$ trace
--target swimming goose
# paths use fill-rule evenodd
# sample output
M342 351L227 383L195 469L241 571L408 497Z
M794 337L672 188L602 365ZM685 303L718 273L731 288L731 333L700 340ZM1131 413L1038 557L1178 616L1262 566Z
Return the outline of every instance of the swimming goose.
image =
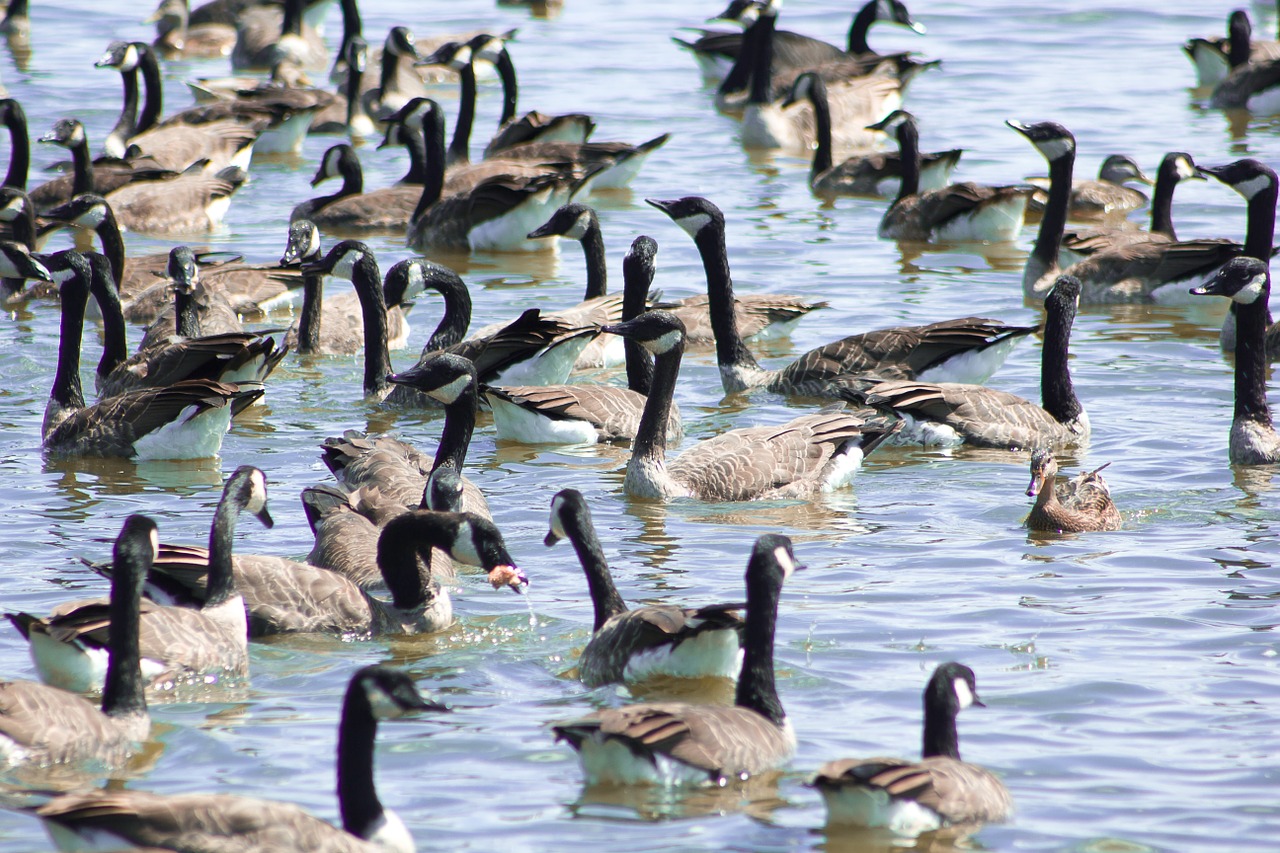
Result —
M1016 342L1037 329L1033 326L1012 326L981 318L969 317L922 326L894 328L853 335L811 350L780 370L761 369L737 332L736 310L726 248L723 213L705 198L688 197L677 200L646 200L665 213L692 237L701 255L706 274L711 324L713 328L722 383L727 394L758 387L782 393L841 396L832 390L832 380L842 375L874 375L886 378L925 379L947 377L946 381L983 382L1001 365Z
M0 22L0 32L5 34L11 49L18 53L17 48L28 44L30 35L29 6L28 0L11 0L6 9L4 17ZM19 70L25 70L26 64L19 62Z
M1229 73L1214 86L1210 99L1210 106L1221 109L1243 109L1255 114L1273 115L1280 111L1280 56L1272 55L1255 60L1249 46L1248 31L1241 36L1233 29L1228 59L1231 67Z
M880 153L854 155L834 164L830 111L826 85L821 76L813 72L804 72L798 76L783 104L784 108L795 102L807 99L815 112L816 142L810 173L810 186L815 193L825 197L851 195L882 195L882 185L895 180L901 181L903 170L902 154ZM922 154L919 175L919 188L926 192L941 189L949 184L951 174L963 153L963 149L952 149L946 151Z
M272 850L277 851L341 851L345 853L413 853L416 845L398 815L382 806L375 790L373 773L375 736L378 722L425 710L442 711L448 708L423 698L410 677L388 666L367 666L353 674L343 702L337 745L337 790L343 828L336 827L292 803L223 794L165 795L126 789L88 791L60 796L31 810L48 824L53 835L109 844L188 851Z
M1081 300L1087 304L1112 304L1186 301L1187 287L1208 278L1229 259L1241 252L1238 245L1216 240L1171 241L1165 242L1148 241L1114 246L1061 269L1059 256L1067 215L1075 150L1075 138L1062 124L1043 122L1031 125L1011 120L1006 123L1027 138L1049 162L1050 182L1049 197L1034 246L1024 269L1023 280L1024 296L1038 299L1053 286L1060 274L1069 274L1082 282Z
M848 486L866 456L900 427L896 424L873 424L834 405L779 425L734 429L697 443L668 464L665 458L666 428L684 348L683 323L667 311L651 311L631 321L609 327L605 330L634 340L655 356L654 376L627 466L623 489L633 497L666 499L688 497L712 501L739 501L810 496Z
M973 705L984 707L977 694L975 673L968 667L951 661L937 666L924 691L924 735L921 761L912 762L891 758L845 759L830 762L821 767L810 784L822 793L828 811L828 824L887 829L897 835L911 837L949 827L965 827L971 832L981 824L1007 821L1013 813L1012 799L1002 781L988 770L960 759L956 721L957 713Z
M79 253L67 251L48 257L52 277L59 279L62 315L57 369L42 427L43 445L51 454L87 456L119 456L138 459L181 459L204 458L217 455L234 411L239 412L263 394L260 383L231 384L207 380L187 380L168 386L138 390L107 398L86 408L78 374L85 305L90 293L92 273L88 262Z
M421 185L401 184L364 191L362 167L352 145L342 143L327 149L311 182L313 187L330 178L342 177L342 187L332 195L314 198L296 205L290 216L291 223L305 218L316 224L321 230L342 233L388 232L399 233L405 230L422 194Z
M212 23L190 25L190 8L188 0L162 0L155 12L143 22L155 24L157 33L152 45L168 58L213 58L229 56L236 39L235 27L226 24Z
M108 767L121 767L140 742L146 739L150 728L138 650L139 616L143 586L155 556L158 540L155 523L143 515L128 516L113 547L114 570L109 603L97 608L96 616L107 620L105 675L100 709L75 693L36 682L9 680L0 681L0 769L27 764L41 767L72 762L93 761ZM8 618L25 634L21 618L9 613Z
M8 134L10 149L8 167L2 186L25 190L27 186L30 160L30 143L25 112L17 100L10 98L0 98L0 124L4 125Z
M890 407L907 422L902 436L905 441L948 446L964 443L1005 449L1076 446L1088 440L1090 429L1088 417L1076 396L1069 371L1068 342L1080 298L1080 281L1069 275L1062 275L1045 299L1046 318L1041 371L1042 407L1008 392L971 384L891 381L873 385L864 397L855 395L855 400L879 407Z
M305 0L284 0L282 7L271 5L255 5L241 13L236 22L237 29L236 40L230 55L232 67L238 69L268 69L282 57L287 57L304 67L315 68L327 65L327 50L321 37L314 27L304 20Z
M226 482L215 512L209 538L209 563L206 592L200 608L169 607L148 603L141 608L138 645L145 685L152 690L170 690L184 685L198 687L230 680L234 682L247 679L249 668L245 601L237 589L232 567L231 540L239 515L246 510L254 514L267 529L274 525L268 510L265 477L260 469L248 465L239 467ZM103 621L101 600L62 604L48 620L18 614L42 681L77 692L98 690L106 674L109 621ZM167 547L158 545L157 560Z
M1280 437L1274 429L1266 395L1267 357L1265 346L1266 308L1270 293L1270 277L1266 262L1242 255L1228 262L1213 280L1192 290L1192 294L1226 296L1237 306L1237 345L1235 355L1235 407L1229 442L1229 459L1233 465L1262 465L1280 462Z
M40 138L38 142L56 145L69 150L72 156L72 174L53 178L34 188L31 193L32 202L40 212L45 213L83 193L107 194L135 180L167 180L177 177L179 173L162 169L145 158L134 161L103 157L95 160L90 157L88 138L82 124L77 119L59 119L49 132Z
M579 753L587 784L721 785L779 768L794 755L797 740L776 692L773 655L777 608L783 582L797 567L790 538L768 533L755 541L746 573L747 598L742 661L733 707L683 703L646 703L605 710L552 727L558 740L564 740Z
M902 177L898 194L881 219L878 232L881 237L899 240L926 241L1009 241L1015 239L1023 224L1028 199L1033 191L1028 185L992 186L968 182L948 185L939 190L921 191L920 186L921 160L917 125L913 115L902 110L897 110L871 128L895 135L900 149Z
M630 341L626 346L628 386L624 388L608 385L549 385L485 387L483 393L493 413L495 430L500 439L530 443L585 443L629 441L636 436L652 377L652 364L642 348ZM651 238L641 236L636 239L624 261L624 302L621 321L633 319L643 312L653 277L657 245ZM667 418L666 439L678 443L683 437L683 428L678 408L673 405Z
M1277 199L1280 192L1280 182L1272 169L1259 161L1249 158L1221 166L1201 167L1199 171L1213 176L1240 194L1247 201L1247 219L1245 240L1242 255L1268 260L1274 252L1273 245ZM1273 322L1266 300L1262 302L1266 331L1266 350L1269 358L1280 358L1280 328ZM1233 300L1220 333L1220 345L1226 351L1234 351L1237 337L1236 328L1237 303Z
M175 333L188 338L220 334L243 333L243 326L234 308L219 290L204 287L193 253L189 246L178 246L170 251L165 277L172 285L175 301L158 314L146 329L140 347L149 348L170 340Z
M643 681L654 676L685 678L735 677L741 666L741 634L745 625L736 612L743 609L742 603L713 605L695 608L670 604L652 605L628 609L614 585L604 554L592 523L590 510L582 494L572 488L559 491L552 500L549 527L544 543L549 547L564 538L571 542L586 574L595 613L593 632L578 661L579 678L590 688L612 683Z
M1108 486L1100 473L1110 462L1090 472L1083 472L1074 479L1061 484L1055 483L1059 465L1051 450L1040 448L1033 452L1030 465L1031 477L1026 494L1037 499L1024 524L1031 530L1056 532L1076 532L1120 529L1122 519L1111 497Z
M871 64L885 57L870 49L867 38L871 26L879 21L901 25L918 34L925 34L925 27L912 19L906 7L898 0L870 0L853 16L845 50L820 40L789 31L775 31L774 38L773 72L807 69L828 62L857 58ZM677 44L692 51L705 77L722 78L749 43L745 32L703 32L693 43L673 38ZM732 3L716 20L737 20L747 26L754 22L764 4L754 1Z
M1183 49L1196 67L1198 87L1214 87L1223 81L1235 66L1280 58L1280 41L1251 40L1252 26L1246 10L1238 9L1231 12L1228 17L1228 36L1224 38L1193 38L1184 44Z
M368 64L369 49L366 41L358 35L345 39L337 60L345 66L345 81L341 83L340 91L331 104L317 112L313 117L308 134L337 134L348 135L353 139L361 139L374 136L376 132L374 121L370 115L366 98L362 97L364 79Z
M1072 182L1069 207L1069 219L1096 219L1141 208L1149 200L1144 193L1126 186L1125 182L1134 181L1149 185L1154 183L1134 160L1126 155L1112 154L1101 163L1097 180L1076 180ZM1048 197L1046 191L1037 190L1028 203L1028 211L1042 214ZM1030 179L1034 184L1042 185L1041 179Z

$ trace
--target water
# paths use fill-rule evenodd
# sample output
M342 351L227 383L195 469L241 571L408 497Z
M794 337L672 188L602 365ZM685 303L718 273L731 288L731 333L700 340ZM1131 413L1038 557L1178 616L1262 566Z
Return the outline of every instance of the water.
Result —
M529 605L468 575L457 594L458 625L439 635L353 643L305 637L254 645L252 686L199 704L157 704L155 767L128 785L163 792L221 791L291 799L334 821L332 753L340 694L355 667L378 660L403 666L455 711L387 726L379 733L378 788L426 849L868 850L864 839L824 834L821 801L801 783L823 760L855 754L914 755L919 747L919 692L935 663L954 658L974 667L987 708L967 711L960 723L964 755L1003 774L1019 808L1015 823L982 831L980 846L1004 851L1274 850L1276 842L1277 591L1276 472L1227 467L1232 371L1215 344L1224 305L1209 299L1193 308L1088 308L1075 327L1072 370L1095 429L1088 451L1063 459L1064 469L1104 464L1126 529L1084 536L1027 536L1026 457L995 452L893 449L876 453L851 490L806 504L655 506L622 496L622 450L499 446L483 421L468 459L513 553L532 581ZM716 9L663 0L626 4L571 3L552 21L473 0L432 8L399 0L365 4L369 39L403 22L420 34L518 26L523 109L593 112L601 140L673 135L626 193L597 199L615 281L625 247L641 232L660 242L658 285L670 296L697 292L703 275L691 240L641 199L705 193L726 211L730 252L740 290L801 293L833 304L765 352L779 358L853 331L981 313L1020 323L1039 319L1018 288L1030 229L1014 247L911 252L874 238L882 202L844 199L829 207L809 196L804 161L743 154L733 120L717 115L692 63L667 37ZM766 530L790 534L808 567L784 592L778 638L779 689L800 738L789 772L739 789L689 795L584 791L572 752L552 741L549 724L627 697L614 687L588 691L566 676L591 627L584 580L568 546L542 547L550 496L569 485L586 493L624 596L632 602L739 598L750 539ZM1058 119L1077 133L1082 174L1113 152L1133 154L1149 172L1171 147L1210 165L1249 155L1280 163L1273 120L1235 124L1192 101L1193 70L1177 48L1186 36L1222 32L1230 4L1069 4L959 0L914 9L929 35L877 28L873 44L944 58L944 69L916 80L909 97L927 148L966 147L958 178L1005 182L1044 172L1043 160L1002 121ZM56 345L56 310L37 303L5 319L0 342L0 490L9 508L1 546L4 608L44 613L61 601L104 589L76 558L103 558L126 513L151 513L168 541L203 542L223 474L248 461L267 470L277 526L267 533L246 518L239 549L302 557L311 543L296 496L302 486L329 480L315 445L346 428L393 429L428 448L441 427L437 415L390 412L361 402L357 360L289 358L272 379L267 401L233 428L219 461L137 466L116 461L44 462L37 437ZM91 67L110 35L150 39L142 6L36 2L30 67L0 66L7 89L24 102L36 137L61 115L78 114L97 142L114 122L119 80ZM280 255L287 208L312 194L305 185L330 138L311 137L300 160L258 164L211 244L267 261ZM555 256L477 256L464 265L480 325L529 307L580 300L585 275L576 245ZM794 416L776 397L724 401L710 354L687 357L679 397L690 437ZM1184 236L1243 236L1244 204L1216 181L1180 186L1175 217ZM788 4L784 26L838 40L847 29L850 4ZM991 384L1033 399L1038 395L1039 342L1021 345ZM37 821L0 811L0 852L48 849ZM219 61L166 65L170 104L187 104L182 78L225 72ZM369 187L386 185L403 171L401 155L362 148ZM24 643L0 630L0 674L32 677ZM491 128L499 105L493 84L482 86L479 129ZM414 312L416 348L439 313L425 297ZM407 254L394 240L374 239L383 270ZM1257 33L1275 32L1272 9L1254 8ZM166 242L130 237L131 252L164 250ZM60 153L37 147L37 169Z

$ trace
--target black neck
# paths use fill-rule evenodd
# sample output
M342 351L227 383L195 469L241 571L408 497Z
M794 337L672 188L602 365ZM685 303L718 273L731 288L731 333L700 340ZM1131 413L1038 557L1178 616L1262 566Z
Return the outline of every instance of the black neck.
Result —
M1068 215L1074 162L1074 149L1049 163L1050 188L1038 234L1032 253L1044 264L1046 269L1056 269L1062 239Z
M1238 420L1251 420L1270 425L1271 419L1266 396L1266 382L1268 363L1266 344L1266 333L1268 325L1268 303L1270 287L1270 278L1268 273L1262 294L1252 304L1236 306L1235 396L1234 418Z
M472 310L472 305L468 289L461 279L455 278L434 281L430 286L442 295L444 303L444 312L425 349L429 351L442 350L462 341L468 331Z
M315 353L319 348L322 319L323 273L303 273L303 300L299 320L298 352L306 354Z
M346 79L344 85L344 95L347 100L347 106L346 119L349 128L357 117L364 111L364 106L361 95L363 72L354 67L348 66Z
M1171 160L1161 164L1153 192L1151 205L1151 232L1167 235L1171 240L1177 240L1172 219L1172 206L1174 191L1179 180L1176 163Z
M457 399L445 406L445 422L432 466L433 471L443 466L449 466L458 472L462 471L473 433L477 414L478 396L475 382L469 382Z
M1258 192L1248 200L1246 234L1243 251L1244 256L1257 258L1269 264L1274 236L1278 186L1273 179L1266 187Z
M228 484L215 510L214 520L210 530L208 552L209 569L207 577L207 594L204 607L210 607L225 603L236 594L232 563L233 536L241 508L229 490L240 485L234 477Z
M145 87L145 101L132 135L144 132L156 125L162 112L163 96L161 73L156 55L146 44L137 41L134 45L139 58L139 65Z
M408 153L410 162L409 169L400 181L401 184L425 184L427 179L427 172L425 144L422 132L416 128L403 125L399 128L400 140Z
M101 710L108 716L117 717L146 712L145 689L141 673L141 658L139 649L141 581L149 566L133 565L136 554L123 558L131 564L123 564L118 554L113 570L109 608L108 644L109 656L103 691Z
M356 263L351 279L361 305L364 331L365 361L364 395L381 395L387 388L386 376L391 372L388 341L386 306L378 266L372 255L365 253Z
M924 726L922 748L922 758L946 757L959 761L960 757L955 713L946 707L939 707L929 700L929 694L926 694L924 709ZM1053 490L1053 482L1047 482L1043 489L1052 494Z
M174 288L175 312L175 334L186 339L200 337L200 328L196 309L194 288L180 286Z
M25 114L18 102L10 99L5 112L5 123L9 132L11 149L8 171L4 180L4 186L25 190L27 185L30 156L30 148ZM8 9L12 13L13 3Z
M51 394L52 400L62 409L79 409L85 406L79 371L84 315L90 291L90 283L76 275L60 285L61 314L60 323L60 337L57 366Z
M871 0L859 10L853 19L848 36L848 50L850 54L858 55L871 52L867 42L867 36L870 28L876 19L876 0Z
M114 142L120 150L122 156L130 138L136 134L137 122L138 92L138 76L136 68L120 71L123 89L123 103L120 115L114 127L108 134L108 142Z
M73 196L85 193L96 193L96 187L93 163L89 151L87 136L81 133L80 140L71 147L71 152L73 159Z
M1245 65L1249 62L1251 49L1250 45L1251 27L1246 19L1240 19L1239 26L1233 20L1233 25L1229 28L1228 49L1228 58L1230 66L1234 68Z
M670 350L656 357L651 387L644 406L632 449L632 457L656 459L660 461L665 459L667 425L673 403L673 398L685 345L682 339Z
M811 179L812 179L832 168L833 162L831 120L826 87L820 76L815 74L812 80L809 96L814 111L816 131L816 147L811 167Z
M749 577L748 601L744 630L744 656L735 695L735 705L753 710L779 725L785 720L785 714L776 691L773 655L776 618L780 586L757 580L753 588Z
M125 322L117 286L110 275L109 267L104 256L97 255L89 260L92 266L91 292L97 303L103 320L104 338L103 354L96 372L100 378L105 377L119 364L126 360L128 354Z
M340 4L343 23L343 37L338 52L339 59L346 55L350 42L354 38L362 35L362 21L359 10L357 0L341 0Z
M391 51L385 43L381 59L379 84L381 93L385 93L396 89L395 83L400 57L397 52Z
M428 582L431 574L430 547L443 544L439 535L438 525L430 521L432 513L409 512L392 519L384 528L378 539L377 550L377 562L385 584L392 597L393 606L402 611L411 611L428 605L434 598L433 585ZM420 553L427 566L425 576L420 572L417 559Z
M442 194L446 164L446 154L444 142L444 122L438 110L432 110L424 121L422 129L425 149L426 171L423 189L411 221L415 223L439 200Z
M896 134L899 145L902 176L897 201L918 194L920 177L921 161L918 132L918 128L913 120L907 119L898 124Z
M377 724L364 687L354 681L349 687L344 702L339 730L337 764L337 790L344 831L363 839L370 833L385 811L377 796L374 781L374 746Z
M760 16L758 22L762 25L754 46L755 56L751 63L751 84L749 100L750 104L763 105L768 104L771 99L771 84L773 48L773 37L776 24L776 16L767 12Z
M281 35L301 35L303 22L304 0L285 0L281 30Z
M514 119L517 110L518 92L518 85L514 65L505 46L500 52L495 63L495 68L500 77L503 90L503 108L501 117L499 121L499 129L508 122Z
M711 324L716 343L718 364L723 368L739 366L757 368L758 364L738 332L732 282L723 226L705 227L694 238L703 262L708 289L709 311Z
M628 254L623 263L624 293L622 312L623 323L633 319L645 311L649 291L653 277L653 269L639 262ZM654 366L652 357L639 343L629 338L623 338L628 389L648 397L653 382Z
M1046 302L1048 315L1046 321L1042 357L1041 384L1043 408L1060 423L1069 423L1079 418L1084 411L1075 393L1069 369L1068 351L1070 334L1077 310L1075 300L1059 300L1051 293Z
M451 165L457 163L464 164L469 162L469 143L475 116L476 96L476 80L473 62L468 62L459 72L461 83L459 108L453 137L447 153L447 163Z
M591 299L607 295L607 273L604 242L598 220L593 217L581 239L587 271L587 281L584 299Z
M595 613L593 631L599 631L610 617L626 612L627 608L614 584L599 540L588 516L584 518L577 517L570 519L565 531L576 552L587 578Z
M3 20L7 21L29 18L29 0L12 0L8 6Z
M760 15L752 24L744 34L738 55L729 72L722 81L718 91L722 94L736 93L745 89L751 84L753 64L757 53L757 47L765 26L764 15Z
M124 281L125 251L125 245L117 222L113 212L108 205L105 217L97 227L96 232L101 242L103 253L110 261L112 274L119 287Z

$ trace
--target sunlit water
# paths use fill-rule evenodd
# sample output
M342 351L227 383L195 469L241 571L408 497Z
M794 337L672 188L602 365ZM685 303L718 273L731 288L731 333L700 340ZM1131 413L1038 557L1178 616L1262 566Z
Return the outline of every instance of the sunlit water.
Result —
M305 637L254 646L252 686L196 704L157 704L154 767L127 785L162 792L222 791L291 799L334 821L332 750L339 700L349 674L365 662L395 662L453 706L454 713L388 725L379 733L378 788L426 849L877 849L864 839L823 833L823 806L802 781L825 759L862 754L915 755L920 745L919 691L935 663L954 658L974 667L986 705L961 717L963 754L1003 774L1019 808L1015 822L981 832L980 846L1004 851L1274 850L1277 843L1277 598L1276 471L1227 467L1232 368L1216 349L1223 307L1088 309L1075 325L1072 370L1095 429L1091 446L1063 467L1102 465L1126 520L1121 533L1028 537L1025 456L995 452L879 451L850 490L806 504L653 506L621 494L623 451L611 448L532 449L497 444L483 421L468 459L513 553L532 580L529 604L467 576L457 592L458 625L440 635L349 644ZM668 0L620 4L574 0L552 21L478 0L449 4L365 3L365 34L375 43L395 23L424 35L483 27L522 30L511 50L521 73L522 109L593 112L601 140L673 135L627 192L597 199L615 280L626 245L641 232L660 242L658 285L670 296L697 292L703 274L691 240L641 199L704 193L724 209L737 285L744 291L794 292L833 303L767 352L781 358L852 331L980 313L1022 323L1039 319L1018 286L1030 228L1015 247L911 252L874 237L883 202L845 199L829 207L809 196L804 161L743 154L734 120L716 114L695 67L668 36L718 9ZM549 724L629 697L613 687L589 691L567 676L592 624L583 576L568 546L542 547L550 496L568 485L586 492L624 597L633 602L737 599L751 539L764 531L790 534L807 569L784 590L778 636L779 687L801 743L787 773L742 789L685 796L584 791L572 752L552 741ZM1231 4L968 2L919 4L927 37L879 27L872 43L944 59L943 68L916 81L908 99L928 148L967 148L958 178L1010 183L1044 171L1043 160L1002 121L1058 119L1077 133L1082 174L1113 152L1131 153L1151 172L1166 149L1186 150L1206 165L1248 156L1280 162L1274 122L1232 123L1192 99L1193 71L1178 47L1186 36L1221 33ZM104 590L77 558L102 558L128 512L153 514L166 540L203 542L223 473L250 461L268 471L277 527L268 533L246 518L238 547L245 551L304 556L311 538L295 495L303 486L329 480L315 445L346 428L392 429L429 448L441 425L437 415L394 412L362 403L357 360L289 358L272 378L266 402L233 427L220 460L189 464L44 461L37 437L57 342L56 308L35 303L5 319L0 342L0 487L9 508L0 545L3 608L44 613L63 600ZM91 67L110 37L151 38L142 4L34 2L31 64L2 63L5 86L26 105L34 138L61 115L79 115L96 141L113 125L120 81ZM477 323L579 300L584 280L580 251L566 244L559 255L475 256L462 271L473 288ZM300 160L257 164L212 244L267 261L280 255L288 208L312 194L306 184L330 138L310 137ZM691 440L734 426L786 420L794 411L768 395L725 402L710 354L687 357L678 396ZM1244 204L1216 181L1180 186L1176 214L1182 236L1243 236ZM783 26L840 41L853 5L789 3ZM991 384L1037 399L1039 341L1020 347ZM0 852L48 848L36 820L0 811ZM362 148L368 187L387 184L403 171L402 155ZM182 78L225 72L224 62L167 64L169 103L187 104ZM0 633L0 675L32 677L25 646L8 627ZM440 310L425 297L414 312L414 349L392 359L407 366ZM493 85L482 86L478 137L492 126L500 101ZM383 270L408 253L394 240L373 239ZM1276 30L1270 7L1253 9L1258 35ZM162 251L168 243L133 238L131 251ZM38 147L36 170L59 153Z

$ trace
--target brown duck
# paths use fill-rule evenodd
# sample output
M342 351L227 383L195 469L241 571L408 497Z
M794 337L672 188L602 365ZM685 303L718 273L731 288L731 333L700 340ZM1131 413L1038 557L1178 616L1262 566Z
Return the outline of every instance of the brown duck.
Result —
M1050 450L1040 449L1034 452L1031 459L1031 479L1026 495L1038 498L1025 522L1029 529L1038 531L1073 532L1115 530L1121 527L1121 517L1111 498L1108 486L1100 474L1107 464L1091 472L1078 474L1073 480L1063 483L1055 483L1059 465Z

